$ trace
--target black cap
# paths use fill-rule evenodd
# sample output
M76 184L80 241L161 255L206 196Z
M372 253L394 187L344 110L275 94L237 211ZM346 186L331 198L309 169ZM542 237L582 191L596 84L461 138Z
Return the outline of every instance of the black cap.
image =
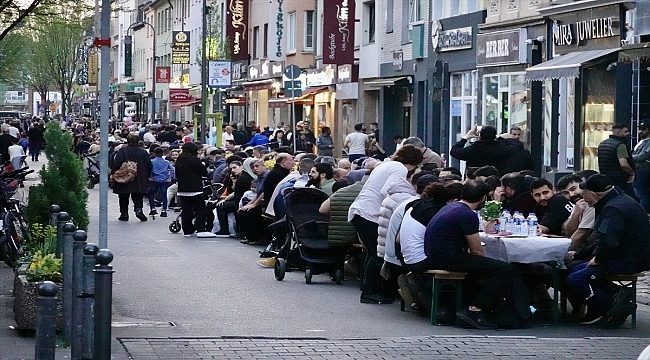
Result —
M639 128L650 128L650 120L648 119L641 119L643 120L639 120L638 127Z
M608 176L601 174L593 174L584 181L580 183L579 187L584 190L587 190L595 192L604 192L609 190L613 188L613 184Z

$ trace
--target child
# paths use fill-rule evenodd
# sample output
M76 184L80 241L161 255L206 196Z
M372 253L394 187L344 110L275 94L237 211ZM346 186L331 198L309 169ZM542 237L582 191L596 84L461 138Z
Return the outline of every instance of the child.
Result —
M239 206L240 208L246 205L252 200L254 199L256 195L256 191L257 183L254 179L251 183L251 185L250 190L249 190L245 192L240 200Z
M12 138L12 145L8 147L9 158L11 162L13 169L17 170L22 168L23 157L25 153L22 146L18 144L20 143L18 138Z
M20 139L19 144L23 149L23 153L26 155L29 144L29 142L26 135L24 134L22 134Z
M160 215L162 217L167 217L167 209L168 203L166 193L167 195L167 189L171 183L174 176L174 169L173 165L162 157L164 152L164 150L160 147L154 148L154 158L151 160L152 164L151 174L149 179L150 183L148 192L149 198L150 211L149 215L152 216L157 214L155 207L155 196L160 190L162 194L162 209Z

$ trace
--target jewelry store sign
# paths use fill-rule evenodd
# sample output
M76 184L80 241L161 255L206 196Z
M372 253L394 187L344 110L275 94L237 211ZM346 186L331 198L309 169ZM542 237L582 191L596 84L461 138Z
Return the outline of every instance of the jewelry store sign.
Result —
M619 35L619 31L618 26L614 27L614 22L611 16L610 17L580 21L573 23L564 24L556 19L553 23L553 38L555 46L579 45L589 40L609 37L613 37Z

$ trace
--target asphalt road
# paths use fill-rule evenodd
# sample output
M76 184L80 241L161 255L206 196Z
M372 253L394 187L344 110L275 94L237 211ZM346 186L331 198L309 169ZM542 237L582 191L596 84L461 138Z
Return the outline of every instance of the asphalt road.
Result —
M610 330L597 327L562 324L558 326L541 325L526 329L484 332L447 326L431 326L427 319L409 311L401 312L397 303L390 305L372 305L359 303L359 283L355 280L348 280L338 286L325 275L314 276L312 285L305 285L303 273L291 271L282 282L275 281L272 269L264 269L257 266L259 247L240 244L236 239L224 238L205 239L189 238L170 233L167 228L173 217L139 222L132 213L130 222L118 222L117 195L109 194L109 232L108 247L114 253L113 322L113 335L118 338L240 337L278 337L336 339L362 339L443 336L528 336L540 338L583 338L622 337L635 338L638 346L650 343L644 339L650 337L650 307L639 305L637 330L629 329L629 320L624 329ZM88 241L97 241L98 190L90 190L89 211L92 217ZM638 354L638 349L631 349L633 353Z

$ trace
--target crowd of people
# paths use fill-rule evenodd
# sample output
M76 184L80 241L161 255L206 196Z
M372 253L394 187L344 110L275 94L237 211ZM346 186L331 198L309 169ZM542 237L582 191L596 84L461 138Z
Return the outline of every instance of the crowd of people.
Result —
M450 156L465 162L464 170L446 166L445 159L424 145L420 138L395 136L396 151L391 155L379 144L379 130L375 122L367 130L359 123L340 145L332 140L330 128L323 127L316 138L308 122L300 122L295 129L283 124L274 129L238 124L224 125L221 143L214 147L197 143L191 124L147 125L136 128L114 129L110 139L110 168L117 172L126 161L137 163L137 176L129 183L113 183L113 191L119 196L120 221L128 221L130 200L138 220L146 221L144 198L148 198L149 216L167 216L168 211L181 211L182 233L187 237L235 237L250 245L269 245L274 239L273 225L285 217L284 195L291 189L309 187L321 190L330 198L322 204L320 212L330 217L328 238L333 245L360 243L368 251L359 274L362 280L361 303L390 304L399 296L412 308L426 313L431 311L430 279L423 275L427 270L447 270L467 273L467 306L455 316L466 324L484 330L499 326L497 319L505 291L544 314L551 310L552 263L512 264L485 257L480 238L481 219L476 214L488 200L499 201L509 213L535 214L539 220L538 235L570 237L572 243L565 257L561 291L569 296L576 319L588 325L603 320L617 324L631 313L630 309L621 310L616 301L625 290L606 281L606 274L629 274L648 270L650 255L650 225L643 206L637 202L632 185L634 178L627 170L637 161L647 161L650 146L639 145L644 151L621 149L625 135L615 126L611 144L605 143L599 157L601 173L589 169L560 178L555 184L544 178L535 177L533 159L520 140L521 130L515 127L500 136L491 126L474 127L450 149ZM273 268L285 251L257 260L261 267ZM342 145L348 156L335 160L334 149ZM513 291L519 281L525 285L525 291ZM351 272L356 256L346 262Z

